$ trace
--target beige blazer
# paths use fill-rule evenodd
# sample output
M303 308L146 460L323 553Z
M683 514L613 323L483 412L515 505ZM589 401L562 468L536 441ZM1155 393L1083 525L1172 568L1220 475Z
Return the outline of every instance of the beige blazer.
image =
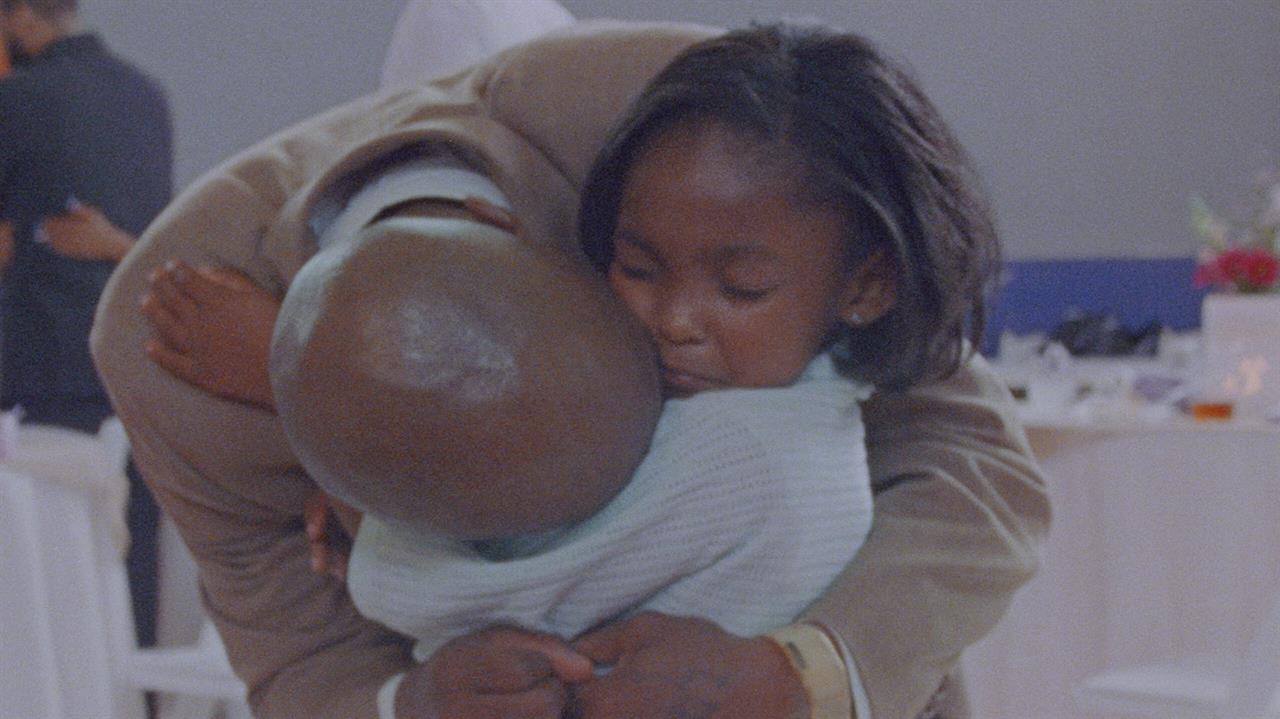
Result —
M103 295L91 341L95 359L130 437L136 462L198 561L204 600L260 717L375 718L375 690L409 662L407 641L358 616L340 583L309 572L301 518L302 501L316 488L293 457L273 414L213 398L174 379L146 361L142 348L150 333L137 308L151 270L170 258L234 266L280 294L313 250L314 240L304 221L317 193L354 169L393 149L427 139L444 139L475 151L511 200L526 232L537 241L575 247L573 221L579 189L591 159L628 99L680 49L714 30L689 26L587 24L505 53L489 63L421 89L362 98L295 126L234 157L196 182L158 218L118 269ZM809 612L847 639L877 719L908 719L919 714L965 648L995 625L1016 589L1033 573L1049 516L1044 488L1022 432L1012 418L1010 397L979 358L944 384L872 402L866 411L877 514L868 543L839 581Z

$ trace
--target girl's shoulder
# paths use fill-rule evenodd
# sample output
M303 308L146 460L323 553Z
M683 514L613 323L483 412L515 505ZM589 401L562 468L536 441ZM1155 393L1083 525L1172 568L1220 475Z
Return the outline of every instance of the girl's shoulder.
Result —
M810 365L794 384L775 388L739 388L708 391L687 398L666 400L651 447L655 449L679 448L680 452L699 451L700 447L736 448L738 452L748 454L806 451L832 444L861 444L864 433L859 403L871 394L871 386L840 375L830 358L823 355Z
M867 399L874 390L873 385L841 375L830 353L821 353L810 363L795 382L787 386L759 388L734 388L706 391L687 398L667 400L663 407L663 417L699 418L734 417L747 412L777 415L798 411L802 413L823 409L856 410L858 403Z

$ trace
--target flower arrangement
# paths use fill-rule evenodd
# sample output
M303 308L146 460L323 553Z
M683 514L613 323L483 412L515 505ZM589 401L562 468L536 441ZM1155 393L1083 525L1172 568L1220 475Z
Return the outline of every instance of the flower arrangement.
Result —
M1205 241L1193 279L1197 288L1209 287L1230 292L1245 293L1280 292L1280 174L1268 172L1259 174L1257 185L1259 199L1256 210L1247 222L1233 224L1215 213L1202 198L1194 197L1191 201L1191 220L1194 230Z

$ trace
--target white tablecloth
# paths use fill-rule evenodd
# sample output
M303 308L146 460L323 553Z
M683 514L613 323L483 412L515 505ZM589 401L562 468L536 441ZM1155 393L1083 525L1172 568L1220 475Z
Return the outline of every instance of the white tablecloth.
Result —
M1113 668L1191 653L1228 654L1244 640L1280 586L1280 426L1228 424L1200 425L1184 421L1152 426L1121 424L1106 427L1040 425L1029 428L1032 445L1049 478L1055 519L1038 576L1018 594L1007 616L989 637L971 649L964 660L975 716L984 719L1079 719L1085 715L1073 706L1072 691L1085 677Z

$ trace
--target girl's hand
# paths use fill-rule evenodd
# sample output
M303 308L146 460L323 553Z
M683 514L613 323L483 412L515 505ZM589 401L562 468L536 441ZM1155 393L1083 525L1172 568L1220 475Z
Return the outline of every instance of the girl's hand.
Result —
M674 716L701 719L789 719L809 716L808 698L804 686L780 648L769 639L735 637L707 620L646 612L586 634L572 645L575 649L612 670L574 689L581 719L660 719Z
M179 261L172 261L150 274L150 290L141 301L142 312L156 332L144 347L150 359L172 375L214 395L272 410L274 406L268 370L271 335L281 302L240 273L228 269L206 268L194 269Z
M345 582L353 539L357 534L362 516L359 511L322 492L316 492L304 502L304 520L312 571L321 574L328 574Z
M592 675L592 663L557 637L510 627L494 627L452 640L439 649L428 661L408 671L396 692L395 716L416 719L561 719L569 705L569 684L587 681Z

